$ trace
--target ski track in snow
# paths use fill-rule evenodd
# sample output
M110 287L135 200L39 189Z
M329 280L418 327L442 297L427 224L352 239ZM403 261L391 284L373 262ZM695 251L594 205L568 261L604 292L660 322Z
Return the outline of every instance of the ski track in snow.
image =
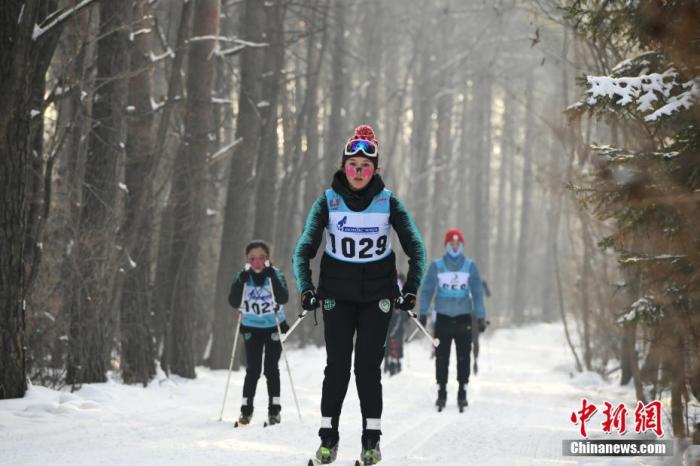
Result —
M233 372L224 421L217 423L227 372L197 368L198 379L164 378L162 374L146 388L114 382L86 385L74 394L33 386L24 399L0 401L0 465L185 465L305 465L318 446L317 432L320 420L320 400L325 354L324 348L307 347L288 352L304 421L299 422L284 365L281 361L282 393L282 424L265 428L267 393L263 375L258 384L255 413L251 425L236 429L232 425L238 414L244 371ZM634 399L633 389L606 382L594 373L573 374L573 363L559 324L539 324L517 329L503 329L482 335L478 376L472 374L468 388L469 406L460 414L456 406L455 358L452 350L447 406L440 414L435 409L434 360L430 359L431 348L425 339L419 339L406 346L403 372L393 377L383 374L384 408L381 465L612 465L616 466L663 464L657 459L562 457L561 440L579 438L578 427L569 421L570 412L579 409L582 396L599 405L605 400L630 404ZM361 417L353 376L346 398L340 428L339 466L353 464L360 451ZM599 412L588 425L590 438L602 437Z

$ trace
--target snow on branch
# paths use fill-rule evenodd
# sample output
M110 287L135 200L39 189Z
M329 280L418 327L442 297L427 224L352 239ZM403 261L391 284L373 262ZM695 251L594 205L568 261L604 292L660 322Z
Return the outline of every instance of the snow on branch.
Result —
M600 97L613 98L618 95L617 104L624 107L631 103L636 102L638 111L643 112L651 110L654 102L658 100L657 94L669 99L672 90L676 85L677 72L671 68L662 73L653 73L636 77L626 77L616 78L605 76L587 76L587 81L590 87L587 92L589 96L586 102L590 105L595 105Z
M674 263L677 261L686 257L685 255L681 255L661 254L663 255L651 256L628 256L617 260L621 265L628 265L643 262L655 262L668 261Z
M175 54L172 49L168 48L166 51L159 55L155 55L152 51L149 51L150 56L149 57L151 63L155 63L169 57L170 58L174 58Z
M231 38L227 41L235 43L239 45L224 49L218 49L215 51L215 55L221 57L229 56L237 54L243 50L248 47L266 47L270 45L267 43L262 43L247 41L241 39L235 38Z
M681 73L658 52L646 52L638 56L621 62L613 68L612 76L586 76L584 82L586 87L585 96L578 102L568 107L568 111L575 112L602 107L624 108L639 114L647 122L652 123L686 110L690 110L700 99L700 77L681 82ZM655 69L665 71L659 72L651 72Z
M693 105L697 102L700 97L700 79L696 78L681 85L686 90L679 94L669 98L666 104L649 115L645 117L645 121L655 121L662 116L669 116L681 109L690 110Z
M213 154L209 156L209 163L215 162L219 160L230 151L237 146L243 141L243 138L238 138L231 143L221 148Z
M52 29L61 24L70 18L70 16L74 14L96 2L96 0L82 0L80 3L74 6L55 12L48 16L42 25L35 25L32 37L32 40L36 41Z
M663 315L663 311L656 301L653 295L648 295L639 299L631 304L629 312L620 317L617 321L619 324L623 324L627 322L636 322L653 323L659 320Z

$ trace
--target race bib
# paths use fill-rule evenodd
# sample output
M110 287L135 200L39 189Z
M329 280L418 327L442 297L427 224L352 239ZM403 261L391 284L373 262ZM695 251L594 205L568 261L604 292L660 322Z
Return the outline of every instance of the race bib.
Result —
M392 251L389 201L390 193L386 190L376 196L368 208L361 212L351 211L345 204L341 196L330 189L327 193L329 206L329 221L326 231L326 253L339 260L360 263L376 261L387 257Z
M451 297L460 298L469 296L469 280L470 274L462 271L446 271L437 274L439 291L445 297Z
M264 286L253 286L247 285L245 288L245 294L242 307L241 312L249 314L262 315L274 313L276 307L280 307L275 302L270 281L268 278Z

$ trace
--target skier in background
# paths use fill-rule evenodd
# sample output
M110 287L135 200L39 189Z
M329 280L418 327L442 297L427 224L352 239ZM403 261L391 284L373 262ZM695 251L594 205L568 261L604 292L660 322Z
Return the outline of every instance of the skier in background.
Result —
M250 422L254 409L253 402L259 377L263 366L263 349L264 351L264 373L267 382L268 398L268 424L278 424L281 420L280 387L280 374L278 365L281 353L281 345L274 313L277 312L280 323L280 330L285 334L288 328L286 321L284 311L281 305L287 303L289 294L285 278L281 271L270 264L270 246L263 241L257 240L249 243L245 248L246 265L236 276L231 286L228 303L235 309L241 308L242 316L240 331L243 337L246 351L246 374L244 382L241 412L236 426L246 425Z
M392 311L392 316L389 325L384 366L384 372L388 372L390 376L398 374L402 369L401 361L403 357L404 333L405 324L409 318L407 313L397 308ZM404 273L398 273L398 285L401 289L406 279Z
M354 135L345 145L340 169L335 173L331 186L312 205L301 236L294 250L294 270L303 308L310 311L322 306L327 359L322 390L320 435L321 443L314 459L308 463L326 464L336 460L339 439L339 420L350 377L353 338L356 334L354 369L362 416L362 464L375 464L381 460L380 447L382 403L381 366L391 313L395 305L404 310L410 310L415 306L417 293L425 268L425 250L422 238L409 212L393 193L386 189L378 170L378 145L373 131L367 124L357 127ZM391 242L391 227L397 232L402 247L409 258L409 269L402 290L397 285L396 261ZM325 232L325 250L321 261L318 292L313 284L309 261L315 257Z
M446 403L446 390L450 353L453 339L456 349L458 390L457 399L460 411L468 405L466 387L469 381L470 369L470 357L472 337L472 326L477 325L480 333L486 329L483 285L476 263L463 255L464 237L460 230L454 229L447 231L444 240L446 251L443 257L432 262L424 280L420 298L420 321L425 325L432 298L436 294L435 309L436 313L434 325L435 337L440 339L440 345L435 349L436 363L436 379L439 387L436 403L438 411L442 410Z

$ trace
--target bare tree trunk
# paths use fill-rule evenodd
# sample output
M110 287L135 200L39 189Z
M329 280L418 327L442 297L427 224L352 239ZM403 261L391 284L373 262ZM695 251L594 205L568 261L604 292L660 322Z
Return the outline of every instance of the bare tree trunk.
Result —
M288 150L285 154L287 161L285 174L281 182L280 207L280 221L276 233L276 257L291 257L293 245L296 240L298 230L293 228L294 216L298 203L294 193L298 194L301 186L302 176L302 167L308 166L307 159L318 160L320 119L318 101L319 83L324 56L327 49L327 29L328 3L320 5L316 1L311 4L313 20L309 26L306 48L306 84L303 88L303 97L299 99L302 103L298 108L294 126L290 124L290 137ZM304 134L307 139L307 150L302 156L302 139ZM297 86L297 94L301 93L302 85L299 79ZM318 177L324 176L321 168L317 167ZM316 24L321 24L321 31L315 30ZM323 180L319 179L318 184Z
M472 239L473 243L467 246L479 265L481 276L486 279L490 271L489 241L490 237L490 210L489 206L490 194L490 166L491 144L491 83L488 75L480 75L477 79L475 85L475 118L473 148L471 166L472 196L471 194L472 206L471 213Z
M211 142L215 131L211 95L215 79L216 63L214 55L219 28L219 18L220 0L197 0L194 6L192 36L200 39L190 41L189 46L187 82L187 100L185 118L185 137L180 146L175 164L172 194L174 213L171 271L174 275L172 295L172 335L168 353L170 370L181 377L192 378L196 376L194 368L194 330L195 314L202 311L196 307L195 295L197 288L200 242L206 197L205 179L206 175L207 159L211 152Z
M434 107L434 95L433 68L434 62L432 41L428 32L429 27L425 27L416 39L414 46L420 48L418 55L420 63L414 84L412 105L414 118L411 127L410 168L416 179L420 178L420 183L425 186L429 185L430 176L429 171L430 167L431 149L430 140L433 125L431 117ZM422 226L422 233L427 245L432 244L432 229L428 227L429 198L429 194L424 190L413 190L412 206L416 223ZM436 20L433 14L430 15L432 27L436 25Z
M228 367L234 330L234 312L228 302L228 295L237 267L243 257L245 244L251 237L253 225L249 221L252 211L249 195L255 188L251 178L259 152L260 136L260 117L257 105L260 101L262 66L265 54L265 47L248 47L241 52L241 72L240 91L236 129L236 137L243 140L236 150L235 163L231 164L227 193L216 286L212 349L211 354L211 368L219 369ZM241 29L242 39L258 43L265 43L265 15L263 2L252 0L246 0L241 21Z
M593 275L593 271L590 263L593 252L591 233L586 224L583 211L579 209L579 218L581 222L581 228L584 247L582 259L580 288L581 298L581 317L583 337L583 356L585 368L592 371L591 325L592 313L590 298L590 280Z
M515 273L511 306L513 318L516 324L523 324L526 320L525 311L527 303L527 263L528 259L529 235L531 208L531 195L533 182L532 161L532 153L535 135L534 120L534 77L530 77L527 88L526 121L526 128L523 152L523 166L521 195L522 201L520 212L520 228L517 251Z
M494 308L504 310L507 304L508 271L510 270L509 257L507 253L507 228L506 215L508 211L515 209L515 206L511 205L507 196L507 182L511 174L508 169L512 166L510 160L514 157L515 145L515 136L516 106L511 99L505 99L504 119L500 144L500 159L498 193L497 226L495 252L495 262L490 282L492 290L499 289L494 295L495 304Z
M158 234L158 246L153 296L153 322L154 334L157 348L162 347L161 366L164 371L168 372L172 314L172 292L175 278L170 269L172 250L173 226L174 217L173 208L173 197L168 197L167 203L160 213L160 226ZM190 34L193 2L185 1L181 6L176 38L176 52L170 71L168 79L167 100L161 116L157 131L156 146L160 156L167 147L167 136L171 121L171 116L176 106L176 97L184 93L182 86L182 70L186 53L186 41Z
M471 150L471 128L470 115L472 111L472 101L473 95L472 88L467 87L464 93L462 105L460 125L460 136L459 151L457 159L457 166L461 173L463 172L468 163ZM467 209L463 208L458 210L457 221L457 227L461 227L465 236L465 242L470 231L463 227L468 224ZM467 204L469 196L468 191L469 188L468 183L461 183L457 184L457 196L458 202Z
M0 399L22 397L26 390L25 330L26 289L25 246L29 230L26 192L31 164L31 119L35 117L43 118L43 107L38 115L32 115L32 105L33 92L43 81L49 61L58 42L57 31L35 41L31 38L35 27L57 4L52 1L23 3L13 2L4 6L0 19L0 100L3 104L4 111L0 113L0 188L2 195L0 210L0 353Z
M453 79L450 73L441 73L438 77L439 82L437 87L436 106L437 117L436 128L436 144L433 168L437 171L434 175L434 203L430 213L431 224L436 233L439 238L441 233L454 226L448 224L447 213L456 207L453 198L448 194L451 188L450 177L451 171L449 165L452 157L452 116L454 96ZM449 60L448 53L453 24L447 17L440 29L439 35L440 45L440 63ZM429 250L437 248L441 243L435 241ZM443 252L438 250L434 252Z
M154 116L150 104L152 97L152 81L149 54L152 50L152 32L145 32L154 28L149 16L152 12L147 0L138 0L134 6L135 18L144 18L132 25L132 31L141 31L133 36L133 48L131 52L131 77L129 83L129 100L130 112L127 129L125 179L128 192L125 208L125 221L121 232L128 241L132 236L137 240L125 242L127 258L123 267L125 271L122 291L120 321L121 325L121 363L122 377L125 383L141 383L146 385L155 374L155 355L149 317L151 306L150 302L152 251L153 183L153 172L156 162L154 124Z
M129 3L101 0L100 5L100 36L97 46L97 69L96 88L93 107L93 128L89 138L79 224L79 238L75 254L77 268L73 283L76 292L72 294L69 357L67 381L72 384L103 382L108 365L111 343L110 338L116 322L115 316L111 315L111 295L117 270L117 252L114 242L115 238L114 225L118 218L117 193L126 137L125 113L128 93L129 43L128 28L131 7Z
M385 6L381 2L369 3L363 8L364 18L361 24L362 28L361 37L363 50L372 51L365 57L366 61L365 72L362 73L364 82L360 84L360 89L364 89L364 96L356 100L360 105L358 116L362 123L367 123L378 129L379 101L380 80L382 73L384 43L383 42L383 29L382 24Z
M277 187L278 139L278 111L279 95L284 64L284 24L285 8L283 0L274 0L265 7L266 21L266 38L269 44L265 49L265 58L262 76L262 101L258 104L261 121L260 137L260 152L257 160L255 198L256 210L254 232L255 238L262 238L270 241L274 238L275 198L274 193Z
M347 103L348 81L346 65L347 52L346 36L347 2L343 0L336 0L333 4L331 22L334 35L331 54L330 101L330 115L327 125L324 156L320 164L321 174L318 180L307 176L307 193L305 205L309 207L313 201L314 195L327 181L331 175L337 168L345 138L345 134L350 128L346 128L345 107ZM308 182L319 189L309 189Z

